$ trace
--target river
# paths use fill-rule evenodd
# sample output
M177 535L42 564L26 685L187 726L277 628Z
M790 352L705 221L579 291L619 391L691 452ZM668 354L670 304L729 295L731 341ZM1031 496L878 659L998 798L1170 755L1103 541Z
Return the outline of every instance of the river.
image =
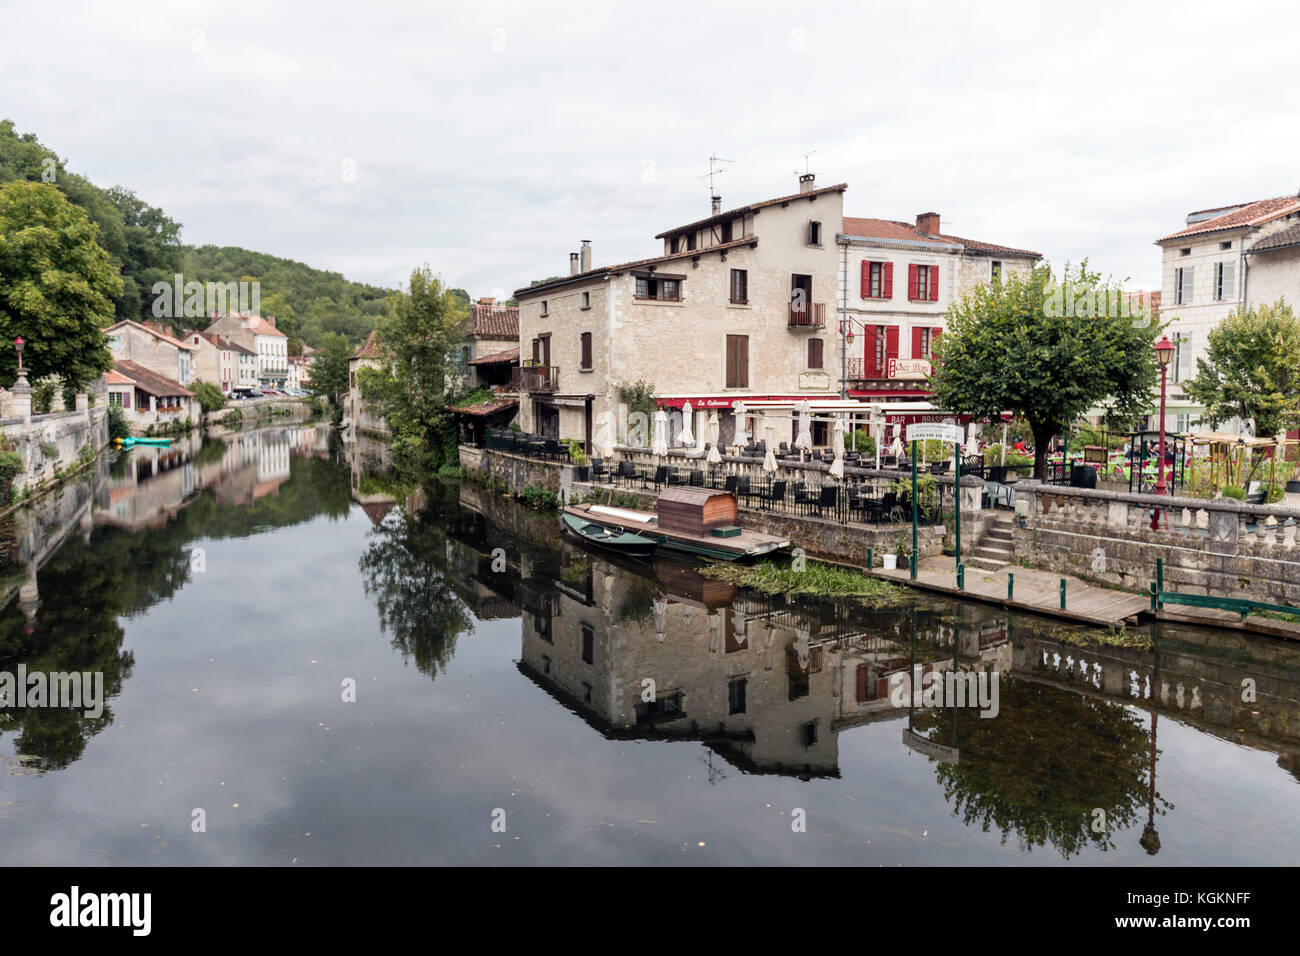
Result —
M559 540L556 520L468 484L438 482L394 499L364 457L319 426L287 425L184 439L171 448L108 452L64 489L4 519L0 672L102 672L107 702L98 720L69 707L0 709L0 853L8 864L116 865L563 864L1151 864L1290 864L1300 857L1300 830L1292 812L1300 790L1300 648L1231 632L1163 625L1146 632L1155 648L1068 643L1083 629L982 605L913 594L896 607L764 595L703 577L695 565L625 563ZM890 678L916 669L981 674L995 681L998 708L896 706Z

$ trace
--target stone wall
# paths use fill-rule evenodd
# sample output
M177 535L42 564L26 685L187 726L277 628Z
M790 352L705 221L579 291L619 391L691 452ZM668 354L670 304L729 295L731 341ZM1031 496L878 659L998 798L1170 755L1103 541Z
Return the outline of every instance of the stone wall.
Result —
M14 492L27 490L75 468L86 451L97 452L108 443L107 407L101 406L91 409L56 412L40 415L0 419L0 433L23 458L24 471L15 478L12 487Z
M1014 542L1017 563L1068 573L1103 584L1145 592L1155 578L1157 558L1163 558L1165 588L1170 591L1300 605L1300 552L1295 543L1300 510L1274 505L1247 505L1232 499L1209 500L1163 497L1042 485L1035 481L1020 481L1016 486L1018 519ZM1151 530L1153 508L1163 511L1158 530Z

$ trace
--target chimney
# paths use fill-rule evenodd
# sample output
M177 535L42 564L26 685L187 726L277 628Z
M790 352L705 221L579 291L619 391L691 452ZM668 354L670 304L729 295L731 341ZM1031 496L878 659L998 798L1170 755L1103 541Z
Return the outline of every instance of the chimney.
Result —
M721 197L717 195L711 195L711 212L714 216L721 212Z
M496 300L495 297L480 297L479 304L483 306L494 306Z
M276 319L274 315L269 315L264 318L268 321L272 328L276 328Z
M924 235L931 236L936 236L940 234L940 217L938 213L934 212L928 212L926 213L918 214L916 220L916 231Z
M589 272L592 268L592 252L590 240L582 240L580 252L580 272L584 273Z
M569 253L570 259L570 276L576 275L580 272L579 253L575 252Z
M800 193L806 193L814 191L815 187L815 175L811 173L805 173L800 175L799 179Z

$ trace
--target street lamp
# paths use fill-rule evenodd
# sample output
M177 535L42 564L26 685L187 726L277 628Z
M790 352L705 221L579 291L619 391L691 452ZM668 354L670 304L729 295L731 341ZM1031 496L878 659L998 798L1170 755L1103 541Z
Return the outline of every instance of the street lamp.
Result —
M1175 345L1162 335L1162 339L1153 347L1161 370L1161 393L1157 483L1156 495L1164 495L1167 491L1165 474L1166 437L1165 433L1167 372L1175 351Z
M22 355L25 343L21 336L14 339L14 345L17 351L18 365L18 370L21 375L23 369L22 360Z

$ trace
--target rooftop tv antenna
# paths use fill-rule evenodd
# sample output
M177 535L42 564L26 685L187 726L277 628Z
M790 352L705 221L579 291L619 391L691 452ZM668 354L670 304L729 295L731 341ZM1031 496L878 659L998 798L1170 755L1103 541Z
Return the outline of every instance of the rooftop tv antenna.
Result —
M733 163L734 161L717 157L716 154L711 154L709 158L709 171L706 175L697 177L702 180L708 178L711 195L716 195L716 190L714 187L714 176L723 174L727 170L717 168L717 163Z
M818 150L813 150L802 155L805 164L805 168L803 171L795 170L796 175L811 173L810 166L810 157L818 152Z

